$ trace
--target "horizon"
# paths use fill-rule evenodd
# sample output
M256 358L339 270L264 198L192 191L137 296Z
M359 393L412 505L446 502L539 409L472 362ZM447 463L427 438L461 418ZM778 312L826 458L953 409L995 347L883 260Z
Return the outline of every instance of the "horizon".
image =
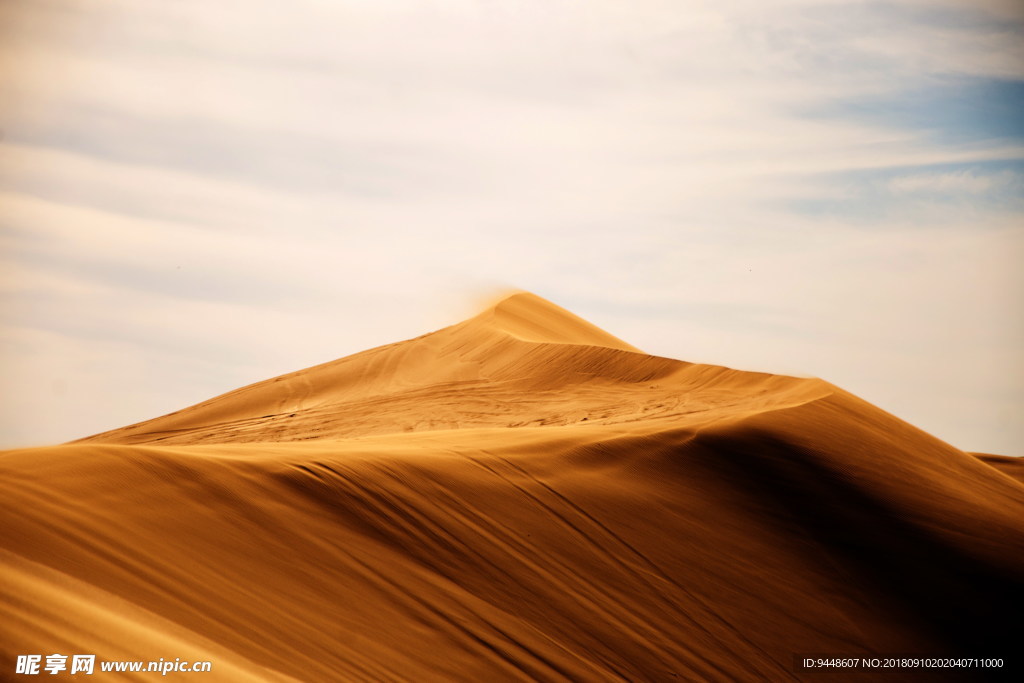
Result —
M1024 7L1010 0L859 3L840 0L697 2L590 3L384 2L248 3L244 12L191 0L181 3L55 0L0 7L0 93L8 104L0 141L0 342L3 378L0 449L66 442L168 413L254 382L437 330L465 318L486 293L509 287L533 292L649 354L752 371L823 378L962 450L1024 456L1024 305L1024 124L1018 114L1024 102Z

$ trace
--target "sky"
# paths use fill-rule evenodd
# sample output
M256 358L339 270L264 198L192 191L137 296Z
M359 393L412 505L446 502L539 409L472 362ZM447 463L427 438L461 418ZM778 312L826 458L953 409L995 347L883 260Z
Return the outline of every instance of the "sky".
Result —
M751 370L825 378L961 449L1024 456L1024 4L1018 0L334 0L25 0L0 6L0 448L57 443L164 414L249 383L447 326L473 314L480 301L508 287L538 293L652 354Z

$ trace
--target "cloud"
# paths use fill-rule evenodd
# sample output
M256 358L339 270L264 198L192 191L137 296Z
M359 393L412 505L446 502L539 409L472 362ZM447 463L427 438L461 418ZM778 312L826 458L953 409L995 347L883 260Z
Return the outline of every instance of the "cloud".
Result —
M873 230L882 230L899 223L916 225L919 232L959 230L968 225L973 232L1019 225L1024 206L1024 161L1011 158L960 162L949 160L943 163L849 170L808 176L802 189L783 203L791 209L807 216L839 219Z
M916 194L937 194L950 195L954 194L983 195L998 193L1014 193L1019 194L1024 187L1024 174L1010 170L1004 170L988 174L980 173L972 169L955 172L941 173L922 173L898 176L889 180L887 184L889 191L897 195Z

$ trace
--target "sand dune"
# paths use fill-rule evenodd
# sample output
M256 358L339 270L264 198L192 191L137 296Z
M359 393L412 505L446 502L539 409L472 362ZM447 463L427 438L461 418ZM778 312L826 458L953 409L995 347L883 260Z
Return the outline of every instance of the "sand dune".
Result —
M1019 636L1017 611L1024 602L1024 492L1017 459L963 453L824 381L736 371L650 356L536 296L520 293L453 327L239 389L178 412L66 445L0 453L1 550L6 617L0 626L6 676L17 653L87 652L105 659L203 659L215 663L211 674L179 674L199 680L630 680L981 680L1001 672L909 671L809 673L794 669L797 654L920 653L1013 659Z
M576 423L619 424L659 419L667 426L697 425L745 412L790 405L822 397L836 389L823 381L738 371L650 356L539 297L522 293L503 300L466 322L408 341L385 346L239 389L169 415L88 438L81 442L179 444L309 440L443 429L569 425Z

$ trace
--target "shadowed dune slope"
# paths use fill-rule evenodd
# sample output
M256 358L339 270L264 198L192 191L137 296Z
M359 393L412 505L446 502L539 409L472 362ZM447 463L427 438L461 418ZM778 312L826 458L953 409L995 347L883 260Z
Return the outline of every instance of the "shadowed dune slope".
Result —
M976 671L799 672L793 658L802 654L919 653L1014 659L1019 631L1014 624L1024 596L1024 486L998 457L966 454L823 381L750 373L648 356L539 298L519 293L458 326L240 389L177 413L68 445L0 452L0 557L6 618L0 622L4 672L17 653L86 652L104 659L200 659L215 662L205 680L877 681L978 680L1003 676Z
M992 466L1018 481L1024 483L1024 458L987 454L974 454L984 462Z

